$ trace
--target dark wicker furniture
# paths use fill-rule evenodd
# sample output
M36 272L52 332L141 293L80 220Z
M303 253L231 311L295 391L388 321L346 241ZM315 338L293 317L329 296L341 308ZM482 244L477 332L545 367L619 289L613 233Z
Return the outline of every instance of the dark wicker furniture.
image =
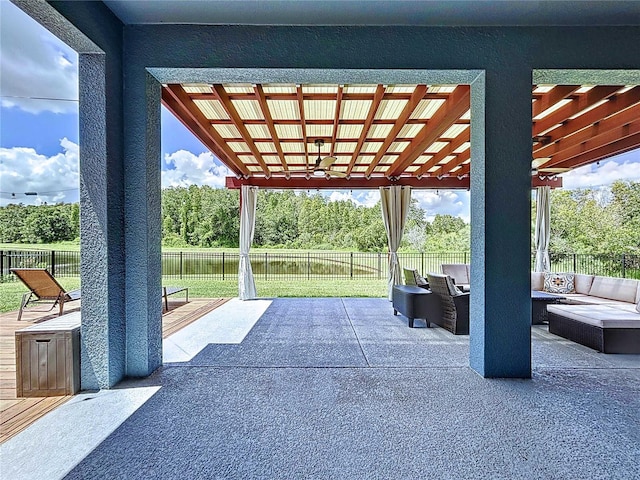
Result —
M550 333L564 337L572 341L604 353L633 354L640 354L640 329L635 328L603 328L575 320L552 312L548 312L549 330Z
M442 314L436 318L431 319L432 323L436 323L456 335L469 335L469 305L470 293L463 293L458 290L449 276L436 274L427 274L427 278L432 292L440 299Z
M439 299L428 290L414 285L394 285L392 292L392 299L394 315L400 313L408 318L408 326L413 329L415 318L421 318L426 320L427 327L430 327L430 321L441 316L440 304Z
M546 323L548 319L547 305L559 303L566 298L565 297L558 295L540 291L533 290L531 291L532 309L532 324L537 324L537 325Z

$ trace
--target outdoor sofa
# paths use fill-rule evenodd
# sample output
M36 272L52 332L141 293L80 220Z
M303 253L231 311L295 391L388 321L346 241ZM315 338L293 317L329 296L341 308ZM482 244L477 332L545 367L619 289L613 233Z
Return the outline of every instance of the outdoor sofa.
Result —
M548 274L533 272L531 276L531 289L560 294L566 298L559 304L548 305L549 332L605 353L640 353L640 280L578 274Z
M441 264L441 270L442 274L449 276L458 288L463 292L470 292L470 264Z

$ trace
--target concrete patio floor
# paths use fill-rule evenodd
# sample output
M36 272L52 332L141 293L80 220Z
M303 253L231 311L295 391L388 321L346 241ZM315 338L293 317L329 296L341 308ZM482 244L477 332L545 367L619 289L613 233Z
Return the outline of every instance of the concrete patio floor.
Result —
M549 334L546 326L532 326L532 380L487 380L468 368L468 336L454 336L439 327L424 329L424 322L416 321L416 329L408 329L406 317L394 316L386 299L335 299L280 299L243 302L232 300L165 340L164 366L147 379L123 381L115 390L82 393L0 446L1 478L163 478L393 479L440 478L559 478L640 478L640 355L605 355Z

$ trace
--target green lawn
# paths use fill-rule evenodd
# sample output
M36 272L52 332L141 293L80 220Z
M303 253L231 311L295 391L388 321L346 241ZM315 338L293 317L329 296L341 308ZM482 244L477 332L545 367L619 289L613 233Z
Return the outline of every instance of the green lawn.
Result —
M259 297L385 297L387 293L387 285L386 280L352 279L301 280L297 279L283 280L272 280L256 279L256 286ZM189 298L201 298L236 297L238 293L238 283L236 279L222 280L193 280L186 277L182 279L163 279L163 285L176 285L189 287ZM23 284L18 282L0 283L0 312L4 312L18 310L22 294L27 291ZM58 277L58 281L67 290L79 288L80 284L79 278L73 277Z

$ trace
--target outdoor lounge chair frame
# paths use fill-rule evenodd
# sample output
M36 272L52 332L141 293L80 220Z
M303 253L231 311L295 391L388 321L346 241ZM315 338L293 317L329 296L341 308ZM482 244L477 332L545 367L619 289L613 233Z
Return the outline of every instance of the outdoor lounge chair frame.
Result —
M9 270L18 277L29 290L29 292L23 294L17 320L20 321L24 310L29 304L36 303L43 303L52 302L52 307L45 311L52 311L58 304L59 308L59 316L63 314L64 306L66 303L80 299L81 295L81 290L66 291L51 274L46 268L13 268Z

